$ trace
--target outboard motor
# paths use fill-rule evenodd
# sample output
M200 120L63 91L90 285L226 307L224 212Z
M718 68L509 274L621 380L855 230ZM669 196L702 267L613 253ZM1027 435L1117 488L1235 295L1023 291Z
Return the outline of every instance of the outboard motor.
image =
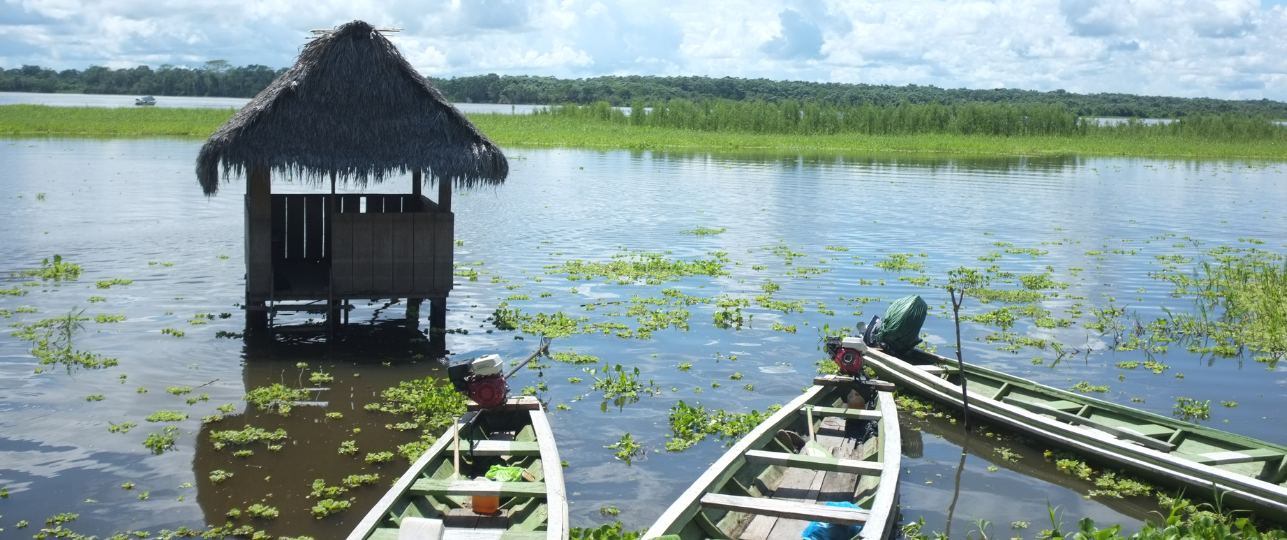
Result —
M859 377L863 376L864 360L863 356L869 348L862 338L852 337L827 337L825 344L825 350L830 358L836 363L841 374L852 377Z
M476 358L468 358L455 361L448 366L448 377L457 390L465 394L482 408L489 409L505 403L509 391L505 375L502 375L503 361L499 355L491 354Z

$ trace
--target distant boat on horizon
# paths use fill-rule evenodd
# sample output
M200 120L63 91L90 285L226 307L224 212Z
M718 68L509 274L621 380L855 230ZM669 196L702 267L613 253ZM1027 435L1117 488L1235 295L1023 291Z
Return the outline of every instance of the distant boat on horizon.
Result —
M135 99L135 106L155 106L157 102L153 96L150 95Z

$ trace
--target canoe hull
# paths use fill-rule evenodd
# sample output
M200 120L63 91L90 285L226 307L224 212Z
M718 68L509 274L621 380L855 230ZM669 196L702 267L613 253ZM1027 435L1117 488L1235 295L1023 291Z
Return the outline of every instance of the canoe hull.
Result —
M1227 507L1252 510L1277 521L1287 520L1287 488L1256 475L1276 475L1284 465L1282 457L1262 463L1264 471L1251 476L1198 462L1212 455L1230 454L1250 456L1258 452L1240 453L1235 450L1256 447L1269 454L1287 455L1287 448L1206 427L1195 426L1150 413L1072 393L968 364L970 415L1024 433L1055 446L1072 450L1098 462L1110 463L1162 485L1184 488L1190 493L1221 493ZM963 407L960 386L944 377L959 377L957 361L917 350L903 359L874 349L867 356L867 364L883 378L899 384L915 393L957 408ZM1201 455L1185 454L1186 445L1220 450ZM989 381L991 386L975 383Z
M835 386L815 385L738 441L671 505L649 529L644 539L677 533L683 540L706 538L765 538L772 540L792 534L797 538L806 521L816 520L850 524L863 523L860 539L889 539L897 520L898 479L901 463L899 425L891 392L877 392L874 410L847 408L843 398L849 391L841 377ZM853 458L809 454L825 440L823 433L835 434L846 418L875 421L877 435L855 449ZM807 437L812 420L818 443L809 443L797 454L777 440L779 430L788 430ZM825 506L816 501L829 498L858 503L864 510ZM789 488L801 494L798 498L783 496ZM801 477L803 482L787 486Z

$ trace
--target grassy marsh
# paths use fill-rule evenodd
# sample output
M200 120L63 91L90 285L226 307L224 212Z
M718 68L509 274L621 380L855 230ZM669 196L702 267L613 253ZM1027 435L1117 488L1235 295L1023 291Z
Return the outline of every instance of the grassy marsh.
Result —
M667 125L641 126L582 115L532 115L474 114L469 118L499 145L518 146L654 150L762 151L777 150L830 153L956 154L975 155L1074 155L1176 157L1235 157L1287 160L1287 141L1280 136L1264 138L1179 135L1143 128L1046 135L1020 132L1012 136L956 133L871 134L854 132L820 133L758 133L747 131L712 131ZM53 107L33 105L0 105L0 136L133 137L207 137L236 111L229 109L200 109Z

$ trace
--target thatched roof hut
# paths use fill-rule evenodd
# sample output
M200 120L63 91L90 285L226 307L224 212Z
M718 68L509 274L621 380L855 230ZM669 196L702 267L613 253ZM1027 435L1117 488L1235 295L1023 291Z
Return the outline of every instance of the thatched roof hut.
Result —
M386 175L421 171L427 176L465 186L503 183L509 168L503 153L401 56L393 44L368 23L354 20L307 44L295 65L261 92L210 137L197 158L197 178L207 196L217 192L221 165L226 176L243 173L252 167L266 167L302 180L318 181L334 173L340 180L361 185L382 181Z

